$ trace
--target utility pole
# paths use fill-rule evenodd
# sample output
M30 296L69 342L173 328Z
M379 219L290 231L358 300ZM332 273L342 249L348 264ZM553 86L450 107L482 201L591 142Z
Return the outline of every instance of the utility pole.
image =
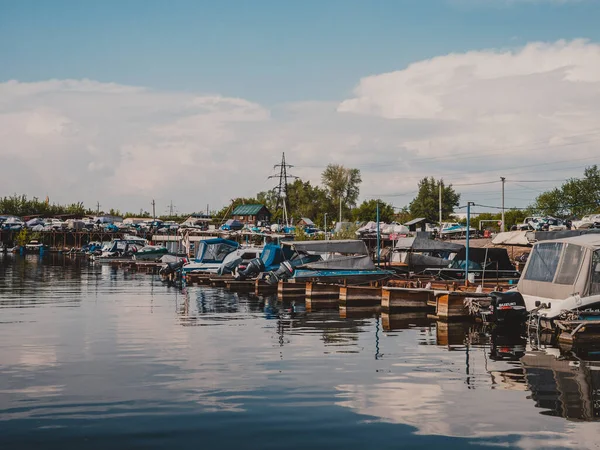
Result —
M442 222L442 180L440 180L439 185L439 214L440 230L441 232Z
M342 220L342 197L340 194L339 209L339 221L341 224Z
M501 228L501 232L505 232L505 177L501 177L502 187L502 214L501 223L502 221Z
M328 240L327 229L327 213L324 213L324 226L325 236L325 240Z
M279 183L274 189L276 192L277 197L276 204L276 210L281 208L284 214L285 226L289 225L287 222L287 211L289 210L289 206L287 203L287 196L288 178L298 179L298 177L288 174L287 169L294 167L286 163L285 157L285 153L282 153L282 159L280 164L274 165L273 169L279 169L279 174L270 176L267 179L279 178Z
M100 213L100 206L101 206L98 200L96 207L97 205L97 215L101 214Z
M169 217L172 217L173 215L174 209L172 199L170 203L169 213Z
M153 216L153 220L156 220L155 209L155 200L153 199L151 203L152 205Z

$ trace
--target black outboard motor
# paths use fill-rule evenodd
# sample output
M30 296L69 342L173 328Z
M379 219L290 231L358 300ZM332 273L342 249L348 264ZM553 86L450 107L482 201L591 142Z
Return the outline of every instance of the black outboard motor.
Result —
M224 275L233 273L235 268L237 268L243 261L242 257L238 257L233 260L228 262L228 263L222 265L218 268L217 273L219 275Z
M159 271L159 275L161 275L161 277L166 278L170 275L174 274L181 271L181 269L186 262L186 261L182 259L182 260L175 262L169 263L168 262L166 266L162 267Z
M294 269L292 265L289 261L282 262L277 270L269 273L266 277L266 281L270 284L274 284L278 283L278 281L282 280L284 281L290 279L294 273Z
M247 264L245 269L237 271L235 278L242 281L249 278L253 278L257 276L265 270L265 265L261 258L257 258L250 260Z
M490 310L486 317L488 321L495 323L498 325L522 325L526 322L528 314L526 309L525 302L521 294L517 291L511 291L507 292L493 292L490 294L491 300Z

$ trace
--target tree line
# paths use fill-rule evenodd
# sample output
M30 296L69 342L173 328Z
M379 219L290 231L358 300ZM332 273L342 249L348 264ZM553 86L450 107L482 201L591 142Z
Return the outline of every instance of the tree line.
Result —
M375 220L378 204L381 221L405 223L413 218L422 218L431 223L439 223L439 201L440 189L442 196L442 220L448 220L459 205L461 195L454 190L452 184L446 184L443 179L425 177L418 182L418 190L415 197L408 205L398 208L380 199L368 199L358 204L362 180L360 170L330 163L321 174L321 183L316 185L298 178L287 185L287 202L288 216L296 221L302 217L308 218L323 227L326 213L329 224L339 219L340 209L343 221L364 221ZM582 178L570 178L559 187L540 193L529 207L521 209L506 209L505 214L506 227L522 222L525 217L533 215L549 215L560 218L573 218L600 212L600 170L594 165L585 169ZM61 205L37 198L14 194L0 198L0 213L22 217L36 215L47 217L66 214L78 216L94 215L97 211L85 207L82 202ZM218 211L213 211L212 215L218 220L227 219L235 207L242 204L264 204L273 214L272 218L274 222L282 219L282 210L276 190L258 192L255 197L240 197ZM501 220L501 211L495 213L483 213L473 218L473 226L478 227L480 220ZM122 213L118 210L110 209L108 214L125 217L152 217L148 211ZM164 220L182 220L187 214L171 217L158 217Z

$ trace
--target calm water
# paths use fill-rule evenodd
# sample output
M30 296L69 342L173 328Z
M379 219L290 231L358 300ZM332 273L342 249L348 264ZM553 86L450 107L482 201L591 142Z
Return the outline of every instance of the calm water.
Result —
M182 290L163 285L156 277L57 256L44 258L0 255L0 448L104 449L135 448L303 449L312 448L473 448L495 446L526 448L599 448L600 364L561 356L557 349L532 350L521 338L491 337L463 324L438 324L418 315L391 316L332 309L306 312L303 302L281 304L274 298L230 293L222 289L195 287Z

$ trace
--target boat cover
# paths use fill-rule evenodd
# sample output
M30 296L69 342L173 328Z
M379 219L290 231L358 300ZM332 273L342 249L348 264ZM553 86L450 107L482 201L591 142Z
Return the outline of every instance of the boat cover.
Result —
M238 248L240 246L237 242L220 238L215 238L200 241L196 258L196 262L205 262L218 263L222 262L227 255Z
M401 250L411 250L416 252L437 251L457 252L464 249L464 245L443 241L414 237L399 238L394 249Z
M469 261L480 265L483 267L487 262L487 267L491 269L496 269L495 261L498 263L497 270L515 271L515 268L509 257L507 250L504 248L477 248L469 247ZM458 252L453 261L453 266L456 265L458 266L460 261L466 261L466 248L463 248Z
M343 256L309 263L301 266L302 269L321 270L376 270L376 267L368 255L354 255L352 256Z
M368 255L368 250L363 240L320 240L318 241L298 241L282 242L283 246L292 246L296 251L303 252L332 253L340 253L353 254Z
M289 246L280 247L279 245L275 244L266 244L263 249L261 255L261 259L267 271L268 270L273 270L273 268L277 268L282 262L289 259L294 255Z
M531 246L532 243L527 235L531 235L531 231L524 231L519 230L515 231L511 231L498 233L492 240L492 244L497 245L504 245L527 246Z

